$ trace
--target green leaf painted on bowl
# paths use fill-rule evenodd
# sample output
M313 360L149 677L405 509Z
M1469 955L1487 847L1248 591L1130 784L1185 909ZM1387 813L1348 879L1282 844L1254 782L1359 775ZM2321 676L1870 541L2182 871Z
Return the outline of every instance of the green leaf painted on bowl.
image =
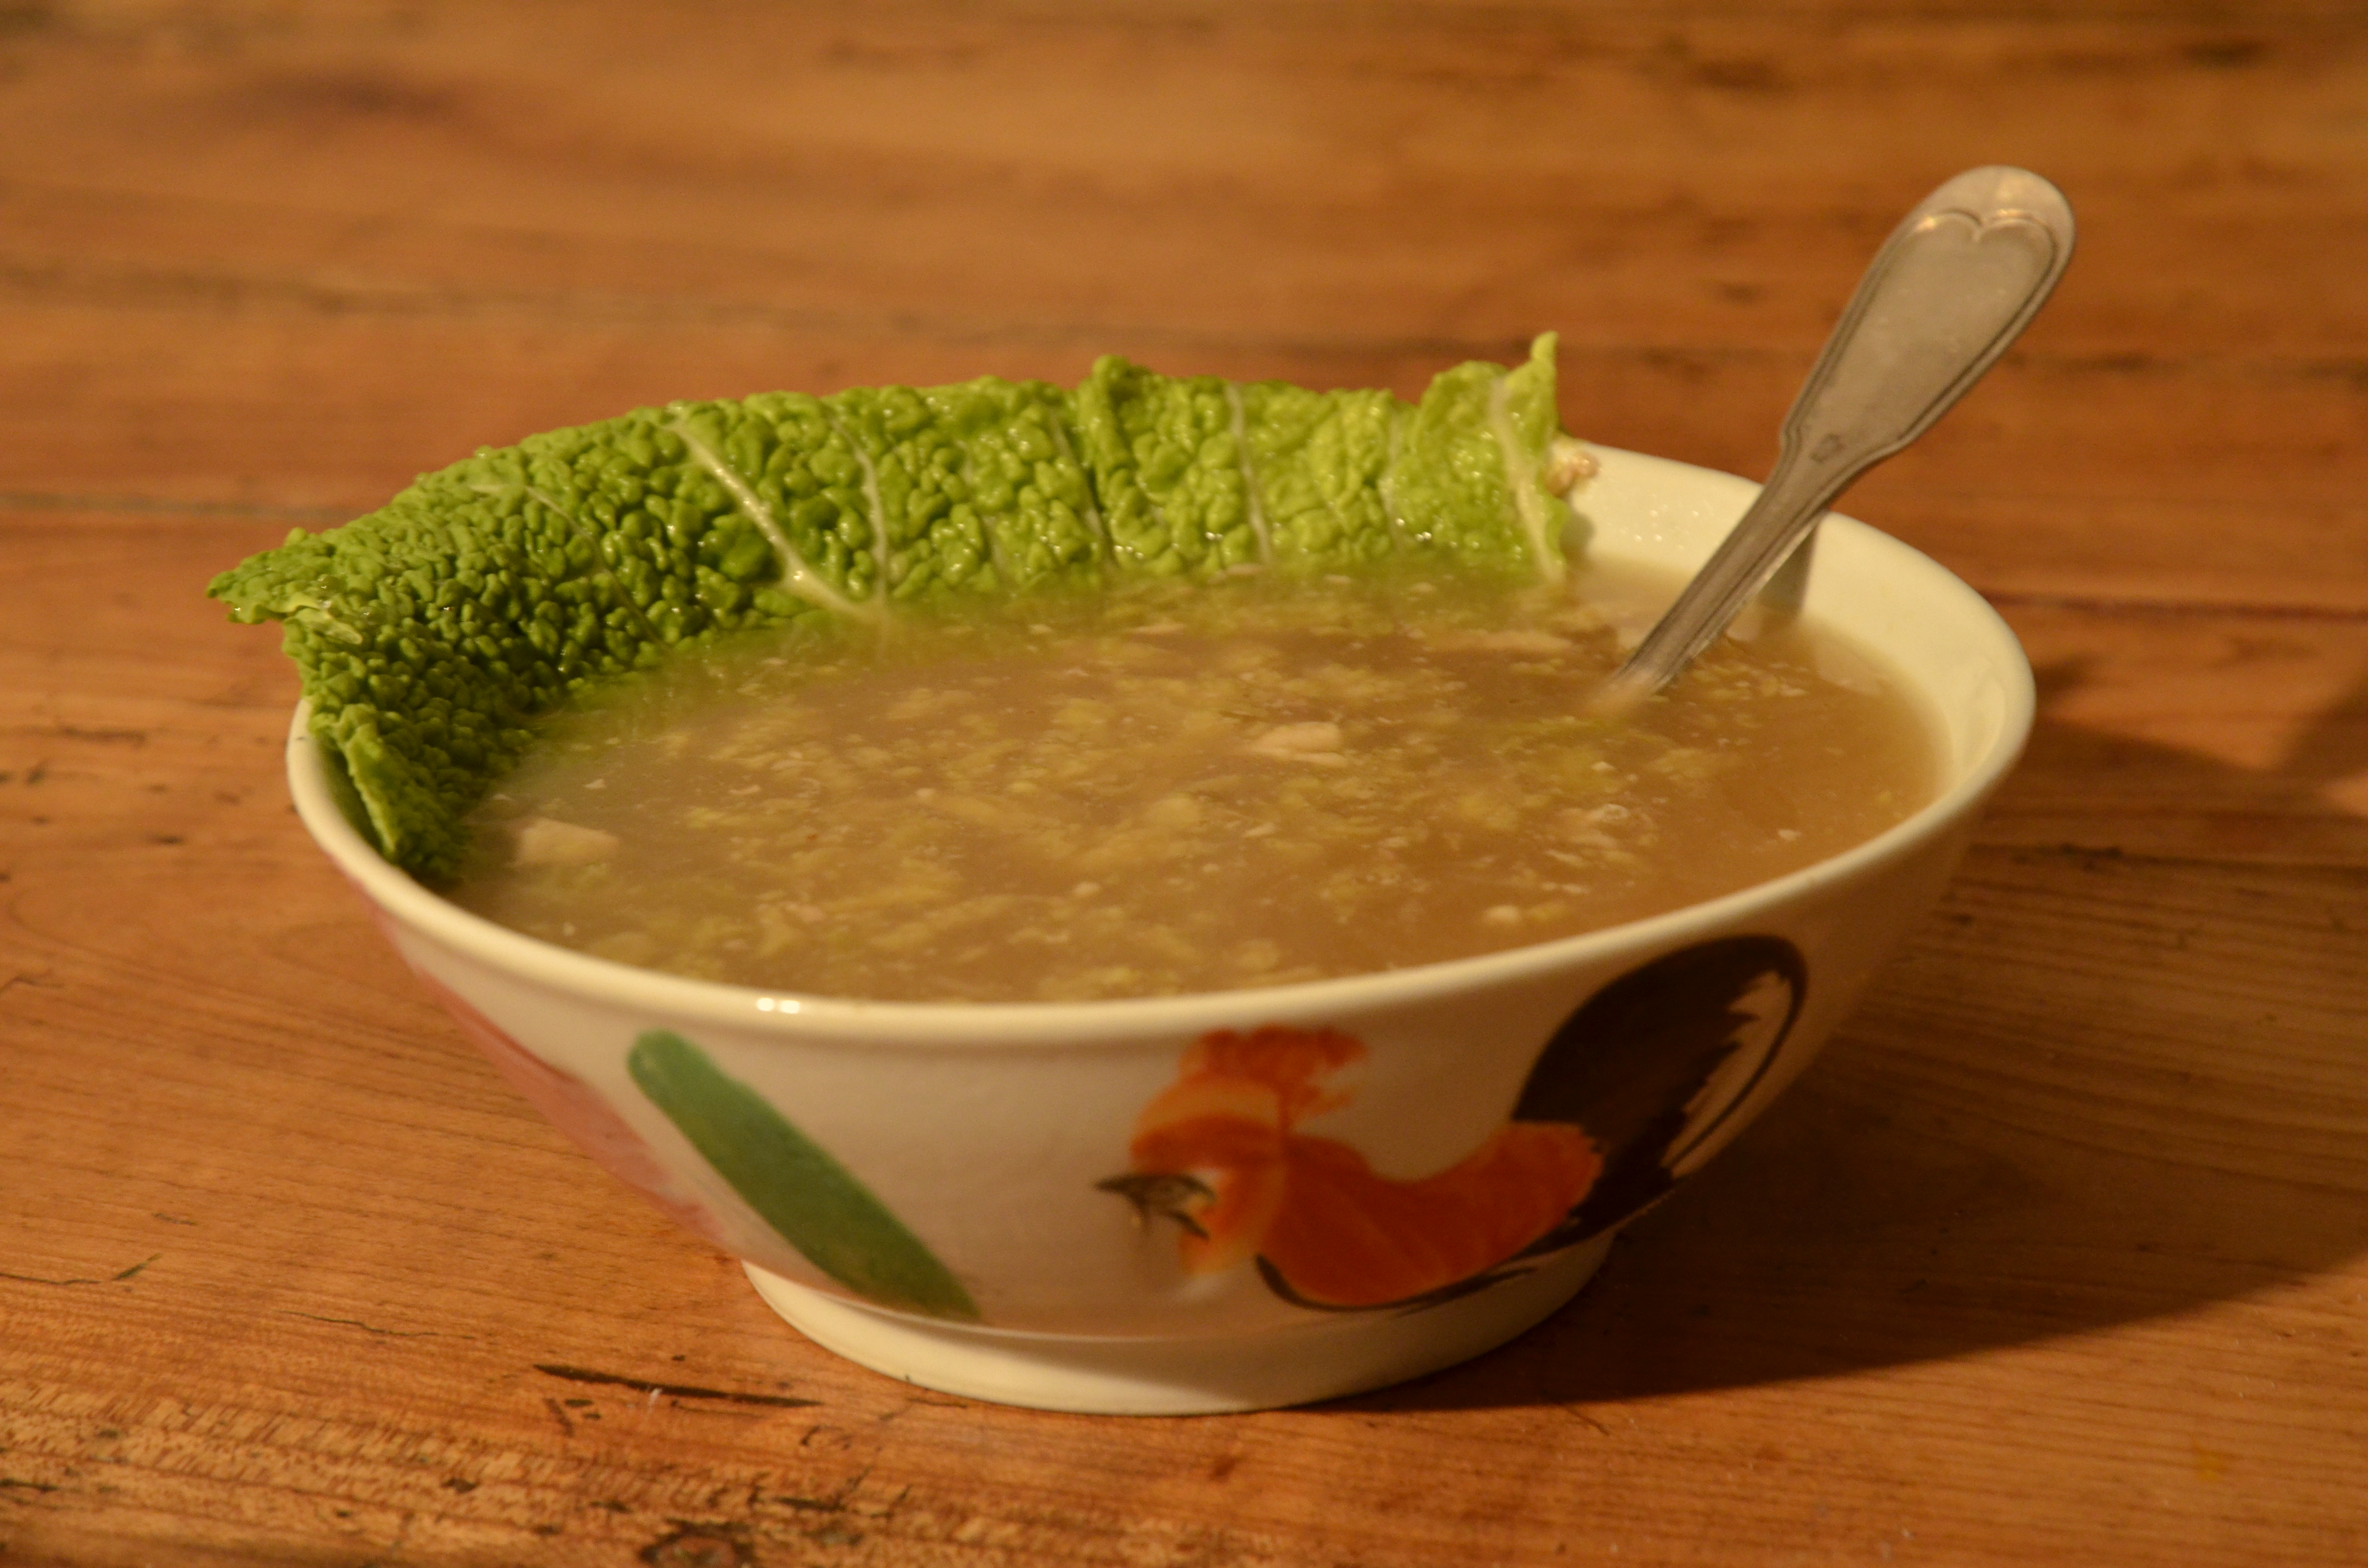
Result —
M971 1297L949 1269L844 1165L797 1129L758 1093L723 1073L698 1046L669 1030L641 1033L628 1057L628 1069L641 1089L755 1210L816 1268L867 1300L888 1308L970 1322L981 1315Z

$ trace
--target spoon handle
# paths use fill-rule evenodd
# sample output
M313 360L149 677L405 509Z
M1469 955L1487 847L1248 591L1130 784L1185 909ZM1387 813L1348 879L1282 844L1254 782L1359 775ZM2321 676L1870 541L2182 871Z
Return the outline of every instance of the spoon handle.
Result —
M1908 445L1964 393L2023 329L2053 289L2071 256L2075 226L2068 202L2048 180L2019 168L1986 165L1952 177L1907 215L1878 251L1783 424L1778 461L1759 495L1719 548L1607 685L1604 695L1615 707L1656 691L1713 642L1860 473Z

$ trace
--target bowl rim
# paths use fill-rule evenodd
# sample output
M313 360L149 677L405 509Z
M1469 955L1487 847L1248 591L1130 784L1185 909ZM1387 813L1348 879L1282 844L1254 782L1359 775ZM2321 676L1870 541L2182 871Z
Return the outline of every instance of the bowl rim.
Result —
M1805 898L1931 843L1976 812L2021 756L2036 709L2030 665L2011 630L1976 590L1912 547L1850 516L1829 512L1819 529L1839 531L1889 569L1922 578L1972 624L1995 638L2000 651L2004 706L1993 741L1930 802L1875 836L1795 871L1652 916L1522 947L1395 969L1279 985L1156 996L1064 1002L897 1002L829 996L683 977L590 956L507 928L450 903L386 860L351 824L334 795L309 725L309 701L297 702L286 746L290 789L298 815L319 846L368 900L403 925L480 963L557 991L677 1020L695 1020L810 1043L820 1034L841 1043L960 1050L1014 1045L1081 1048L1237 1026L1249 1015L1276 1022L1412 1006L1555 971L1610 963L1621 954L1668 949L1696 930L1746 923L1763 911ZM1739 508L1759 487L1752 482L1711 469L1588 442L1596 456L1645 479L1733 486Z

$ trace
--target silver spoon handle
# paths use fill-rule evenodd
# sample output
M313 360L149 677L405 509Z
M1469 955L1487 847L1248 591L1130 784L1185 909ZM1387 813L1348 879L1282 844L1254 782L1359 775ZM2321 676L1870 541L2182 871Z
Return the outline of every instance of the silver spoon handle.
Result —
M2021 333L2055 285L2070 257L2076 231L2068 202L2048 180L2019 168L1986 165L1952 177L1907 215L1877 253L1784 422L1777 464L1754 504L1606 687L1613 701L1641 698L1664 686L1720 635L1850 483L1867 469L1908 445L1962 396Z

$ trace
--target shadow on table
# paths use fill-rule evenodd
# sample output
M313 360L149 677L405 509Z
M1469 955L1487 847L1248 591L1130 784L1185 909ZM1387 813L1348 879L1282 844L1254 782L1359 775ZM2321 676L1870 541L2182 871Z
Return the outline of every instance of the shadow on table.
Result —
M1433 1378L1344 1403L1338 1409L1448 1409L1602 1401L1787 1381L1960 1355L2174 1313L2329 1269L2368 1252L2368 1195L2358 1192L2360 1121L2368 1118L2368 1042L2346 1041L2342 1022L2368 994L2366 824L2334 804L2329 787L2368 770L2368 681L2318 718L2276 767L2259 771L2057 723L2042 717L2022 777L2055 790L2085 775L2107 789L2144 769L2148 798L2220 803L2308 824L2340 853L2340 866L2217 871L2207 864L2081 847L1978 849L1957 892L1798 1086L1684 1190L1624 1232L1600 1276L1577 1301L1507 1348ZM2253 1003L2158 984L2169 948L2248 979ZM2065 1007L2045 927L2073 919L2085 934L2060 955L2081 969L2082 1006ZM2044 695L2077 686L2078 667L2045 672Z

